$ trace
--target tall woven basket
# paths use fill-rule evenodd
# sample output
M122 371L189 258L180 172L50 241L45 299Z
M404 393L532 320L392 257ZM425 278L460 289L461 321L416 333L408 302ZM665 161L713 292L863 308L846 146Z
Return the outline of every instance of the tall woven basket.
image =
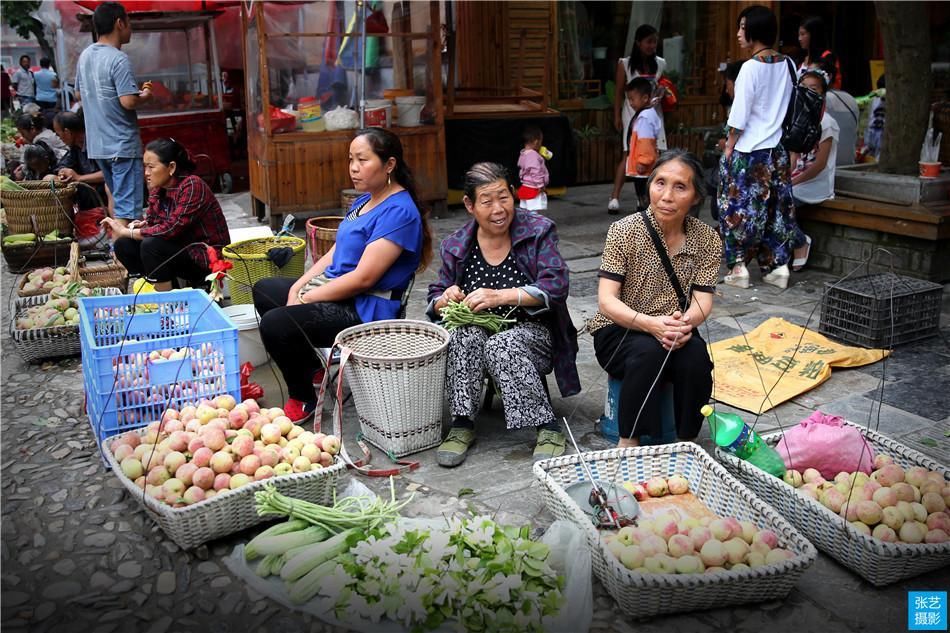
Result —
M449 333L439 326L423 321L397 319L379 321L347 328L337 335L335 344L353 351L344 371L351 388L363 435L371 444L398 458L433 447L441 442L444 390Z
M248 304L253 302L252 287L259 280L270 277L284 277L294 279L301 277L304 271L306 243L303 239L291 236L280 236L246 240L225 246L222 250L223 257L232 263L233 267L230 272L231 282L231 304ZM293 253L291 260L284 267L279 267L267 257L270 249L290 247Z
M344 219L342 216L322 216L308 219L306 223L306 231L308 244L311 260L315 263L333 247L335 243L338 228Z
M26 191L3 190L0 195L5 212L8 233L15 234L34 232L34 226L30 216L36 217L36 232L44 236L54 230L58 230L61 237L73 236L73 208L77 187L75 183L64 185L51 181L26 181L17 184Z

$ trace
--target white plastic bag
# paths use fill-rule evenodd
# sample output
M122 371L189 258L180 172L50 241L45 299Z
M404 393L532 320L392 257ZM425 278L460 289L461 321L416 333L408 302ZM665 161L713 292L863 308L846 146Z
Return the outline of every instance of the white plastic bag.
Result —
M355 129L359 127L359 117L357 113L351 109L341 106L339 106L324 114L324 120L327 130Z

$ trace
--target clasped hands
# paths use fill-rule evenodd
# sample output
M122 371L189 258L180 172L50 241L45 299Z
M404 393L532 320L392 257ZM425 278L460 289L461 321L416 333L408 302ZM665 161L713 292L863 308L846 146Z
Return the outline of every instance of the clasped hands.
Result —
M652 317L646 329L661 345L666 350L677 350L683 347L691 338L694 327L690 321L690 315L676 310L672 315Z

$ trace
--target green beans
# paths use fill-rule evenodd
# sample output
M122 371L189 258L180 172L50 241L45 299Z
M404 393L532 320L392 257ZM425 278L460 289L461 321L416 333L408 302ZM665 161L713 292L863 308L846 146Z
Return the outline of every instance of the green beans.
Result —
M473 312L467 304L451 301L440 311L443 318L443 326L449 331L463 326L474 325L484 328L493 334L500 332L510 324L518 321L489 312Z

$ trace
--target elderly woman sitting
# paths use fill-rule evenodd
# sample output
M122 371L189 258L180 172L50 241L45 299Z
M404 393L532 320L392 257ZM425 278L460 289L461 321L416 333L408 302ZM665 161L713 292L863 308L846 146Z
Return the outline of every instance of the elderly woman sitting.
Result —
M576 333L566 306L569 284L567 267L558 250L554 223L544 216L516 209L506 168L494 163L477 163L466 173L463 202L472 219L441 243L442 264L437 282L430 285L428 315L434 320L450 302L462 302L474 312L490 312L517 321L496 335L474 324L452 330L447 370L447 387L453 421L452 428L436 454L439 464L446 466L461 465L475 440L474 419L478 412L483 381L487 372L500 391L508 428L538 427L535 460L563 454L566 442L553 411L545 383L545 375L553 368L561 394L566 397L581 390L575 362L577 351Z
M710 314L722 253L722 242L715 230L690 215L690 210L703 202L703 170L697 158L681 150L669 150L660 157L647 183L651 206L644 212L630 215L610 226L599 273L598 312L588 324L598 362L609 374L622 380L619 408L619 447L637 446L641 435L660 436L660 382L672 381L677 436L685 441L695 439L702 424L701 407L709 401L712 385L712 362L697 328Z

